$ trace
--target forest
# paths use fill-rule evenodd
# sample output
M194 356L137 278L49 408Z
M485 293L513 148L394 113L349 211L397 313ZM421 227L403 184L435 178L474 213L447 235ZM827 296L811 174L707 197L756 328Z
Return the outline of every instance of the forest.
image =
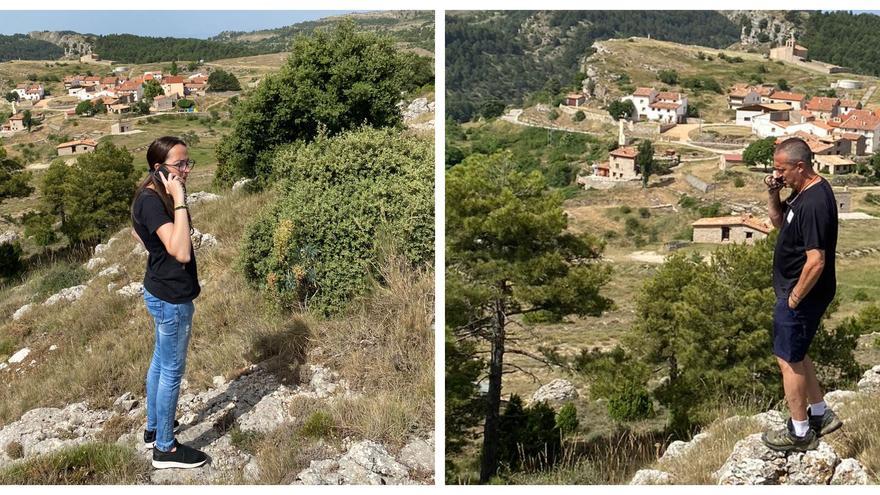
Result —
M578 73L582 59L591 54L593 41L616 37L647 36L668 41L697 44L718 48L727 46L739 40L739 27L718 12L710 11L563 11L546 13L547 30L560 33L549 42L544 34L524 29L525 24L534 25L535 12L519 11L515 12L447 15L446 33L447 67L447 114L458 121L467 121L481 114L481 108L489 102L500 101L506 104L518 104L529 94L543 89L548 80L564 86L577 86L581 78Z
M854 72L874 76L880 76L880 52L876 49L880 41L880 16L869 14L853 14L849 12L818 12L811 15L806 24L806 32L799 38L799 43L808 48L810 58L839 65L850 69Z
M0 62L4 62L12 60L53 60L59 58L64 55L64 50L60 47L54 44L41 40L37 40L29 37L23 34L16 34L14 35L0 35Z
M248 56L272 52L237 43L228 43L190 38L148 37L125 34L114 34L103 36L96 36L94 40L94 51L103 58L123 63L150 63L173 60L212 60Z

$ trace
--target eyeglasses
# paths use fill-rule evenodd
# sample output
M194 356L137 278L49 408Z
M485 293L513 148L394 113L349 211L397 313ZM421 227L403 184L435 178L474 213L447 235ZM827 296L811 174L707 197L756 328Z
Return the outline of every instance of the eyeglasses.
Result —
M184 170L191 170L194 166L196 162L190 158L186 160L181 160L177 162L173 163L165 163L165 165L175 166L179 169Z

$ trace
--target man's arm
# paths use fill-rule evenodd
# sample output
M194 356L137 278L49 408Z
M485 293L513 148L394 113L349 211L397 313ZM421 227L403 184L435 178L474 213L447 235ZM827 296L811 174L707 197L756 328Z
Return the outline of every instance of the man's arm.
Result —
M792 309L798 306L817 282L824 268L825 262L825 251L820 249L811 249L806 251L807 259L800 276L789 297L788 304Z
M781 229L783 222L783 207L780 198L780 189L772 189L768 191L768 207L769 217L773 226L777 229Z

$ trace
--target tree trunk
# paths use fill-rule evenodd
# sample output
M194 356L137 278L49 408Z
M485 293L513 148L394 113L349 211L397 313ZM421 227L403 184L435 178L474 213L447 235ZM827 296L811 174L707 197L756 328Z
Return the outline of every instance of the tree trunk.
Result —
M493 324L491 355L489 370L489 384L486 415L483 438L483 444L480 475L480 483L486 483L497 473L498 463L499 424L502 379L503 357L505 350L505 319L503 299L499 298L495 303L495 314Z

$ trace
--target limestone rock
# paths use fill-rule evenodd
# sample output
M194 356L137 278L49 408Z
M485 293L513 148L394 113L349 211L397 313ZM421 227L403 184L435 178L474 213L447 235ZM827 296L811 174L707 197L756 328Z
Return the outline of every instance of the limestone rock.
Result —
M80 298L87 286L85 285L78 285L76 286L63 289L58 293L51 296L42 304L45 306L50 306L55 304L62 300L72 302Z
M786 422L786 418L780 411L773 410L754 415L752 418L760 424L763 429L767 430L781 428Z
M4 233L0 235L0 244L12 243L20 239L20 236L14 230L9 230Z
M143 294L143 284L139 282L133 282L129 284L116 291L116 293L125 297L131 297Z
M143 257L148 256L148 252L141 243L136 243L130 254L133 256L138 256Z
M433 474L434 470L434 441L433 436L428 439L414 438L401 449L399 457L401 463L415 470Z
M13 364L21 363L30 353L32 351L28 348L22 348L15 353L8 359L8 363Z
M188 195L187 200L187 205L196 205L200 203L207 202L215 201L221 198L221 196L208 192L200 191L202 192L195 192Z
M131 411L138 406L139 402L134 396L131 392L126 392L114 401L113 407L121 412L126 413Z
M827 405L833 409L840 407L844 403L848 402L858 396L858 393L854 391L844 390L835 390L825 394L824 399Z
M106 263L106 259L102 257L95 257L90 259L89 259L85 266L86 269L91 271L103 264Z
M232 187L232 191L237 191L253 181L251 180L253 179L246 178L242 178L234 183Z
M670 474L666 472L652 469L642 469L637 471L629 483L629 485L667 485L672 484L672 478Z
M831 479L840 460L838 456L826 442L820 442L818 448L804 453L792 453L788 455L786 466L787 475L784 480L784 484L795 485L805 485L828 484Z
M862 379L858 383L858 390L862 392L871 393L880 393L880 365L878 365L865 372Z
M856 459L850 458L842 460L836 467L830 482L833 485L865 485L869 483L868 476L863 466Z
M532 395L532 401L535 402L545 401L550 402L564 402L573 400L578 397L578 392L572 383L563 379L555 379L541 387Z
M680 441L673 441L667 448L660 460L663 461L667 461L684 455L695 447L701 442L710 437L709 433L704 432L696 435L688 442Z
M15 322L19 320L27 313L32 309L34 305L32 302L21 307L13 313L12 318Z
M720 485L744 485L777 484L781 476L785 473L786 461L783 453L771 450L764 445L761 439L762 433L755 433L736 443L732 453L721 468L713 474Z

